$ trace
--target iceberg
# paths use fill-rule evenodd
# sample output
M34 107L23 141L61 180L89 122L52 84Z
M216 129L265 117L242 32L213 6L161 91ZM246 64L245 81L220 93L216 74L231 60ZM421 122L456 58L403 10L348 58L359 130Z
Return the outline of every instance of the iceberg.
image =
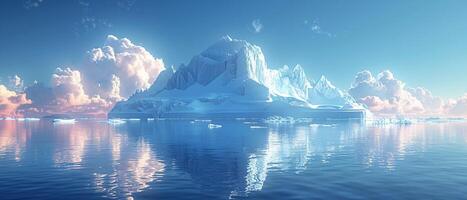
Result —
M109 119L107 122L112 125L117 125L126 123L127 122L121 119Z
M73 124L77 121L74 119L53 119L53 123L56 124Z
M320 118L355 118L362 119L365 115L364 108L356 104L352 97L333 86L324 76L315 85L308 79L303 68L299 65L292 67L284 66L277 69L270 69L267 65L265 57L260 47L244 41L225 36L200 54L193 57L187 65L182 65L178 68L170 67L161 72L149 89L144 91L138 91L125 101L118 102L108 114L108 118L247 118L266 118L272 116L282 116Z
M222 125L214 124L208 124L208 128L211 129L222 128Z

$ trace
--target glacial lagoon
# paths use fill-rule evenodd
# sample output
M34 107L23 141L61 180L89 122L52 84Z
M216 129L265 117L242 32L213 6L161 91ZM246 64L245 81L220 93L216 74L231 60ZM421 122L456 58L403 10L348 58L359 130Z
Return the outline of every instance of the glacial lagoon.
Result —
M2 200L17 199L259 199L459 199L467 197L467 122L460 121L448 122L429 122L399 125L395 124L375 125L349 121L320 122L306 121L267 123L262 120L140 120L118 121L110 123L106 120L78 120L74 123L55 123L45 120L0 120L0 192Z

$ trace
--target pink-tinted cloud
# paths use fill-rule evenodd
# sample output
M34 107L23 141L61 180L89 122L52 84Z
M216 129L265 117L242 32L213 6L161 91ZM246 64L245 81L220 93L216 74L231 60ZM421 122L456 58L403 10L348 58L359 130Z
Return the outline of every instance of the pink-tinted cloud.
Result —
M71 106L88 104L90 101L89 97L85 93L83 85L81 79L81 73L77 70L73 70L69 68L62 69L58 67L53 75L52 73L52 77L51 81L55 99L55 103L61 105Z
M147 51L143 47L133 44L129 39L125 38L119 39L115 36L109 35L104 46L100 48L95 48L88 52L88 56L85 62L78 68L57 68L51 78L50 87L37 83L26 88L25 92L27 96L32 102L30 105L25 105L20 108L23 112L33 116L40 116L64 113L83 116L105 116L117 101L127 98L136 91L149 88L152 83L164 68L163 60L155 58Z
M85 89L82 83L81 75L80 71L69 68L57 68L55 72L52 74L51 81L51 88L37 83L25 89L26 96L33 102L31 104L22 106L20 110L30 116L40 116L56 114L66 114L82 116L94 116L99 117L104 116L112 106L114 102L103 99L98 96L91 97L86 94Z
M357 73L357 74L351 88L349 89L349 93L359 102L367 106L369 110L376 114L387 115L405 114L408 115L420 114L425 112L422 102L405 88L405 83L395 78L392 72L388 71L384 71L378 74L375 78L371 72L367 70Z
M376 78L368 70L357 73L357 74L351 88L349 89L349 93L360 103L365 105L376 115L386 115L393 116L398 115L415 116L467 116L467 94L457 99L443 100L443 99L432 94L428 89L420 87L412 88L406 87L404 82L395 78L393 73L389 71L382 71Z
M467 117L467 93L463 96L457 99L452 99L448 100L446 104L444 106L445 111L448 115L452 116Z
M17 109L19 106L31 103L27 98L26 100L26 95L21 93L20 94L10 90L5 86L4 85L0 85L0 116L3 117L7 117L22 116L22 113L17 112Z
M444 112L444 108L443 108L445 103L443 99L441 97L435 96L428 89L420 87L416 87L418 88L407 88L407 91L413 95L423 106L424 110L424 114L430 115L430 114L434 115L439 114L445 114Z

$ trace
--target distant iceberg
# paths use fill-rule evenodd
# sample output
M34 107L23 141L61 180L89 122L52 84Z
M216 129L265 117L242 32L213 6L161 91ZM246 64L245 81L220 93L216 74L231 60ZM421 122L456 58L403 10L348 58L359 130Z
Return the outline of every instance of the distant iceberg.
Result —
M77 121L74 119L53 119L53 123L56 124L73 124Z
M188 65L182 65L177 69L169 68L162 72L148 90L138 92L131 96L128 100L117 103L107 116L111 118L198 118L206 117L233 118L283 116L321 118L356 118L361 119L365 117L365 109L356 103L352 97L334 86L323 76L317 83L310 82L303 69L300 65L290 68L286 66L276 69L269 69L264 56L260 47L251 44L243 40L237 40L226 36L200 54L192 58Z
M208 124L208 128L211 129L222 128L222 125L216 124Z

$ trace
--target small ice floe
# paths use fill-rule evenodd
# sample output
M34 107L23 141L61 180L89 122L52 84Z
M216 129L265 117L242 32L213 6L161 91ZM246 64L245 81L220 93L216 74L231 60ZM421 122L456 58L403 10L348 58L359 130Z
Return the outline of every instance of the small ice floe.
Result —
M208 123L208 128L211 129L221 128L222 126L223 125L214 124L210 123L209 125Z
M74 119L53 119L53 123L56 124L73 124L77 121Z
M368 123L371 125L410 125L414 123L413 120L406 118L383 118L379 119L367 120L367 124Z
M323 124L322 127L336 127L336 124Z
M7 117L5 118L4 119L4 120L11 121L11 120L15 120L15 118Z
M16 121L25 121L25 118L16 118Z
M205 119L198 119L193 121L197 122L210 122L213 120Z
M139 121L142 119L136 118L131 118L127 119L127 121Z
M263 129L268 127L262 126L253 125L249 127L252 129Z
M265 120L266 123L271 124L293 124L295 123L295 119L292 117L288 117L272 116L274 117L270 117Z
M313 127L335 127L338 125L334 124L311 124L308 126Z
M149 118L146 120L150 121L154 121L156 119L154 118Z
M245 122L242 123L244 124L257 124L258 122L245 121Z
M25 121L40 121L40 118L24 118Z
M116 125L125 123L125 121L121 119L109 119L108 122L109 124Z

